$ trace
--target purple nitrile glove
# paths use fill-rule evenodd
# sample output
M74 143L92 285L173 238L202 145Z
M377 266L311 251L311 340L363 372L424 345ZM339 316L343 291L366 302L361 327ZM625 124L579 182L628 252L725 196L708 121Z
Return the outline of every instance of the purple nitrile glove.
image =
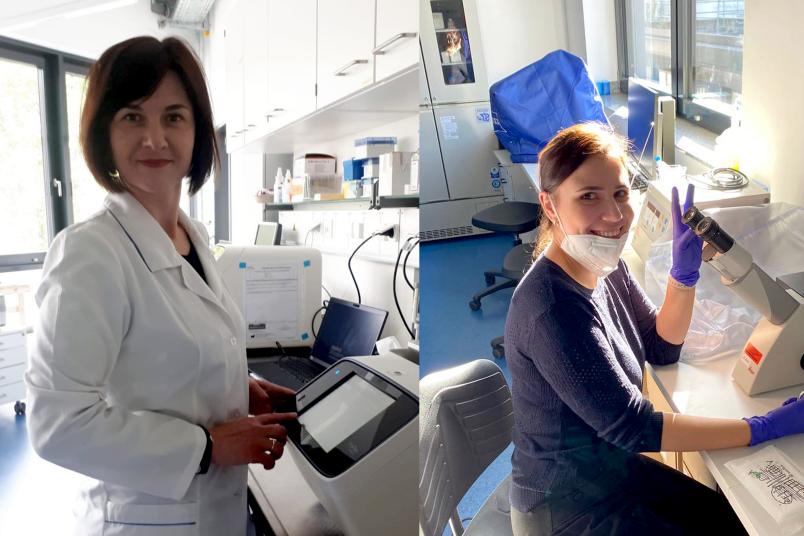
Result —
M764 416L757 416L743 419L749 424L751 435L749 447L766 441L794 434L804 433L804 399L800 400L795 396L787 400L779 407L772 410Z
M699 270L702 262L702 252L703 242L682 220L682 212L679 206L679 199L677 187L672 187L671 209L673 224L672 263L670 275L677 281L687 286L694 286L700 276ZM684 211L693 205L694 186L689 184L687 190Z

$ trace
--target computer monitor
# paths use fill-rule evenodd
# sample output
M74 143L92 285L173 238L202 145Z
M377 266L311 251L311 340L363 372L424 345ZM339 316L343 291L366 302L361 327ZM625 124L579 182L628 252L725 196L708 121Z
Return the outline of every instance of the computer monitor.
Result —
M240 310L245 322L247 348L259 348L276 347L277 342L284 347L312 346L313 341L311 326L312 318L321 305L322 263L321 253L318 249L296 246L271 247L261 246L243 246L225 245L217 261L222 280Z
M254 245L261 246L280 245L282 225L277 222L264 222L258 224Z
M662 160L668 164L675 164L675 101L672 97L662 94L656 89L645 82L629 77L628 86L628 138L632 146L632 157L650 177L655 178L655 157L660 156Z
M372 355L376 343L379 338L388 315L387 311L361 304L355 303L332 297L330 300L317 337L312 349L312 356L325 363L331 364L345 357Z

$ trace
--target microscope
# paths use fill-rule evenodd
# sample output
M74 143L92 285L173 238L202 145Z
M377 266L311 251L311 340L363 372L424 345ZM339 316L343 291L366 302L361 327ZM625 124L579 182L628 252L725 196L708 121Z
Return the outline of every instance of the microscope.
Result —
M804 383L804 289L804 272L781 277L775 280L753 262L751 254L737 243L712 218L701 213L697 207L691 206L683 215L683 222L688 226L704 241L703 260L721 274L721 282L735 293L746 303L761 313L763 317L750 336L732 372L734 380L749 396Z

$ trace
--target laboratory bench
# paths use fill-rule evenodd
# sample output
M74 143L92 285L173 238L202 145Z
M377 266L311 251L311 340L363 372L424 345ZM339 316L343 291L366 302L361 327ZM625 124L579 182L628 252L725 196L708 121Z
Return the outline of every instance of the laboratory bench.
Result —
M646 364L646 379L648 396L654 404L657 410L704 417L736 419L764 414L779 406L788 398L799 395L802 386L785 388L754 396L748 395L732 381L732 368L742 352L738 349L729 355L709 362L690 363L682 362L664 366L653 366ZM758 446L665 455L665 461L676 461L670 464L710 487L714 484L722 491L750 535L757 536L780 533L779 526L724 465L730 461L745 457L769 445L774 445L800 467L804 469L804 435L795 435L764 443ZM623 258L637 281L644 285L644 264L633 250L626 249Z

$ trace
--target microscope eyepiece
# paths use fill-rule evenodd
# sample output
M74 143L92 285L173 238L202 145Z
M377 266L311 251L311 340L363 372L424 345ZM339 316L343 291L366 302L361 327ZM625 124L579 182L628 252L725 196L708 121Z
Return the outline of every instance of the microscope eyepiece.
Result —
M734 240L723 230L715 220L710 217L706 216L699 221L693 231L705 241L713 246L719 252L723 254L729 251L734 244Z
M695 206L692 206L686 210L682 216L682 222L690 227L694 231L699 222L705 217Z

